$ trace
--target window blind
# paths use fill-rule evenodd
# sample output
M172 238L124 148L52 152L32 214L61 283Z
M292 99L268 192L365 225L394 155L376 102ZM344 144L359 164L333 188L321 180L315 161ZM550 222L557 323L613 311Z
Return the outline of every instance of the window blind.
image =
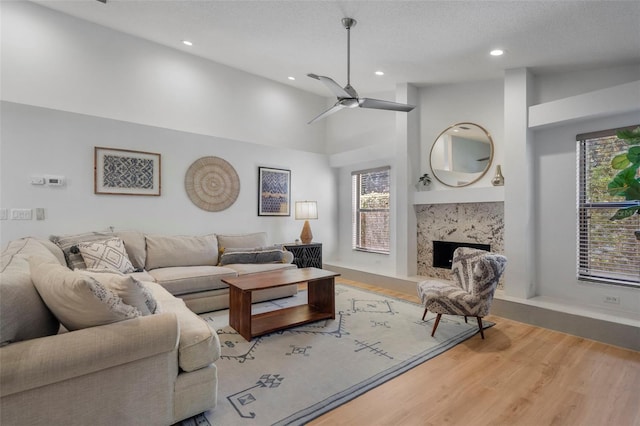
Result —
M389 208L390 194L390 166L385 167L353 172L352 177L352 249L380 253L389 253L390 239L390 212Z
M638 201L625 201L622 197L610 196L607 190L607 185L618 171L611 168L611 158L616 154L625 150L628 145L615 136L615 129L576 136L578 147L578 198L577 203L578 221L578 248L577 271L578 279L589 280L636 286L640 285L640 241L636 240L634 232L640 229L640 214L621 220L609 220L618 209L640 204Z

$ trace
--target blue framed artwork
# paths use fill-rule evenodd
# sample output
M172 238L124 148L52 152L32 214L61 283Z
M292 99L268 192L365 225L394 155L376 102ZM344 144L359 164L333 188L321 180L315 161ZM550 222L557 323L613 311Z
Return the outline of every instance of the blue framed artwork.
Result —
M157 153L99 147L94 147L94 194L124 195L138 195L159 196L161 192L161 155Z
M290 170L279 169L263 167L259 167L259 180L258 185L259 189L258 208L258 216L290 216L290 182L291 174Z

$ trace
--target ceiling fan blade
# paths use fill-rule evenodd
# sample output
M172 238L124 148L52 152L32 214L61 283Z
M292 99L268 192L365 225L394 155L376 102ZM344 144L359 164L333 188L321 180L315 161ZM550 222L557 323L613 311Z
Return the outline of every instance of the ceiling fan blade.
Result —
M339 110L344 108L344 104L343 106L339 101L335 105L330 108L314 118L306 124L312 124L312 123L321 119L338 111Z
M388 101L368 98L360 98L359 103L361 108L377 109L397 111L408 112L414 109L415 105L411 105Z
M328 77L323 76L319 76L315 74L306 74L310 77L318 80L322 82L333 94L339 98L348 98L352 97L348 92L332 79Z

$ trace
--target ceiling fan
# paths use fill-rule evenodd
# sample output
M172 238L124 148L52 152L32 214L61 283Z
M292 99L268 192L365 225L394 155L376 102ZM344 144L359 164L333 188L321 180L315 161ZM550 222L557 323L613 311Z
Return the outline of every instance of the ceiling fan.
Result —
M341 22L347 31L347 85L343 88L331 78L310 73L306 75L322 82L333 94L337 96L337 102L330 108L308 122L310 124L344 108L353 108L358 107L362 108L377 109L406 112L413 110L416 106L382 100L367 98L360 98L355 90L350 83L350 30L356 25L357 21L352 18L343 18Z

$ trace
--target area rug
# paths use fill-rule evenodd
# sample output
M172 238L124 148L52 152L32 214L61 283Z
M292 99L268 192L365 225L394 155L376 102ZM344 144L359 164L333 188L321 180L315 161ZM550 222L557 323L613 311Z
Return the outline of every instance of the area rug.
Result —
M222 349L221 359L217 361L219 383L217 408L184 421L183 426L301 425L341 405L375 387L440 354L477 333L478 329L475 321L466 324L462 318L446 316L442 318L435 337L430 336L435 315L429 314L422 322L423 306L343 284L336 284L336 318L297 327L256 338L249 343L228 325L228 311L224 310L200 315L218 332ZM261 312L306 303L306 291L300 291L297 296L253 305L253 312Z

